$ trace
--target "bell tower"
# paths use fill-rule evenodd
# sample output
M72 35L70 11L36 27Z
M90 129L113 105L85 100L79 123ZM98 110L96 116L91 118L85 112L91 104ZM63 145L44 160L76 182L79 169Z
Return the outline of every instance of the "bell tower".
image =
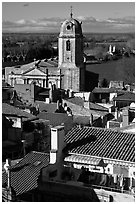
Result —
M70 89L75 92L84 91L85 79L84 59L83 58L83 37L81 25L77 20L73 18L72 10L71 8L70 18L62 23L58 40L59 54L59 58L58 67L61 71L62 76L61 87L62 88L68 90L66 89Z

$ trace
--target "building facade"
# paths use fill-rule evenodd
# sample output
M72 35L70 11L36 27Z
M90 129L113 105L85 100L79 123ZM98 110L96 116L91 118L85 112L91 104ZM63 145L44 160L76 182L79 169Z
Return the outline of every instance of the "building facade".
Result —
M73 19L71 13L71 18L63 22L61 26L60 32L58 40L59 54L59 60L55 59L47 59L36 61L32 63L25 65L13 67L5 67L5 81L9 83L9 84L13 86L16 84L28 84L35 83L35 84L45 88L51 88L52 84L56 86L56 88L60 88L66 90L73 90L74 92L78 92L84 90L85 78L85 73L83 55L83 37L81 25L77 20Z
M83 55L83 37L81 25L77 20L72 18L72 12L69 20L64 21L62 25L61 26L58 43L59 49L59 57L58 68L61 69L61 73L63 74L61 85L64 89L71 89L75 92L78 92L84 90L85 78L84 60Z

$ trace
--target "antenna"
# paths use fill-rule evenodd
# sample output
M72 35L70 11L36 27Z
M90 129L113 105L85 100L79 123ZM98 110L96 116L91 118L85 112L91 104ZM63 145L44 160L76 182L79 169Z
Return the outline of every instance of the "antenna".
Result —
M72 5L71 7L71 14L70 12L71 19L73 15L72 10Z

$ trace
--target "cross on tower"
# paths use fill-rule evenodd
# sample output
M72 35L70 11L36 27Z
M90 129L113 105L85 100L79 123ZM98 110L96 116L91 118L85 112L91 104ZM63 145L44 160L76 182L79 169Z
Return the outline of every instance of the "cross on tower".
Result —
M71 7L71 14L70 12L71 19L73 15L72 10L72 5Z

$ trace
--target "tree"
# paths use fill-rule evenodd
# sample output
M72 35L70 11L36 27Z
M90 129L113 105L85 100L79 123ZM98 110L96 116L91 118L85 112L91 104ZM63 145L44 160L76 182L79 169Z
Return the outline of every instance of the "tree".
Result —
M109 83L108 80L104 78L101 82L101 87L105 87L104 88L108 87Z

